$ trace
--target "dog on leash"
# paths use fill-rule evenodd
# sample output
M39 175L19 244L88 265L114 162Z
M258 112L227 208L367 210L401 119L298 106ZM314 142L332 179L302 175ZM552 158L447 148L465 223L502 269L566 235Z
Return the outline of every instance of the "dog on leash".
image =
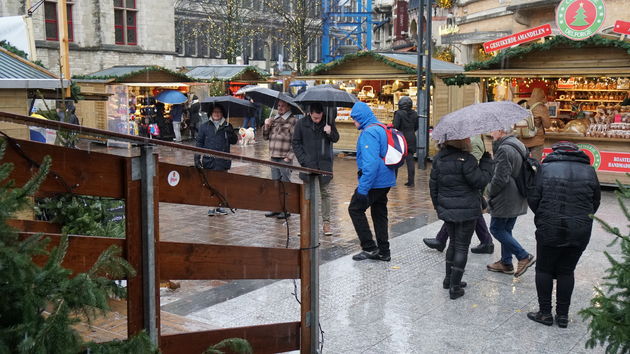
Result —
M246 128L241 128L239 129L240 141L240 145L247 145L252 144L255 142L255 138L254 129L250 127L251 128L244 129Z

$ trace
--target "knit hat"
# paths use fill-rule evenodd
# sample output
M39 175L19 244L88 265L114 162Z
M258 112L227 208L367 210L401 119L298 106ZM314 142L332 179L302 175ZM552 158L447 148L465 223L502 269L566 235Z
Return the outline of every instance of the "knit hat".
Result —
M555 151L564 151L568 152L573 151L578 151L580 150L578 146L575 143L567 141L561 141L552 145L552 150Z

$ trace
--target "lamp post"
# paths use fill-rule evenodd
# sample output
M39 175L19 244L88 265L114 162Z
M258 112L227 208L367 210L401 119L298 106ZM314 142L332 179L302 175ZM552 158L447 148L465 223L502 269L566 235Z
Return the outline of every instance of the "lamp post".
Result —
M417 83L418 87L417 96L417 104L419 127L417 134L417 148L418 168L423 170L426 169L426 160L428 156L428 146L429 142L428 135L428 126L430 115L430 96L431 72L432 32L431 28L432 22L432 6L433 0L419 0L417 28ZM426 27L426 32L424 27L425 21L424 22L425 3L427 8Z

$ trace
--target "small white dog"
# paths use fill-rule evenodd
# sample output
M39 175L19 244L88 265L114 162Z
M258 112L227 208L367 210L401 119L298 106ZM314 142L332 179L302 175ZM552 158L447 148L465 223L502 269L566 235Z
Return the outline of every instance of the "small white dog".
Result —
M244 129L246 128L241 128L239 129L240 143L242 145L246 145L253 144L255 141L255 136L254 129L250 127L251 128Z

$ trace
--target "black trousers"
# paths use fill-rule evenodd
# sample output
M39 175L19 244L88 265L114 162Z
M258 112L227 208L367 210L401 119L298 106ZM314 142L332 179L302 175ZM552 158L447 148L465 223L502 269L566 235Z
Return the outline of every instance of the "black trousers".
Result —
M413 184L415 179L415 161L413 153L409 152L405 159L405 163L407 168L408 176L408 183ZM399 168L395 170L396 177L397 177Z
M550 314L552 309L552 303L553 279L556 278L556 313L559 315L568 315L571 298L574 287L574 270L584 250L582 247L549 247L537 244L537 251L536 274L535 280L539 305L539 310L543 313Z
M477 221L477 219L459 222L445 222L448 234L451 238L446 254L446 263L451 263L453 267L459 268L463 272L465 268L467 261L468 252L472 236L474 232Z
M376 237L376 244L375 242L367 220L366 213L367 209L358 204L354 195L351 200L348 211L356 232L360 240L361 246L364 251L373 251L378 249L382 255L388 256L390 253L388 237L387 194L391 188L380 188L378 189L371 189L368 194L369 204L371 211L371 215L374 226Z

